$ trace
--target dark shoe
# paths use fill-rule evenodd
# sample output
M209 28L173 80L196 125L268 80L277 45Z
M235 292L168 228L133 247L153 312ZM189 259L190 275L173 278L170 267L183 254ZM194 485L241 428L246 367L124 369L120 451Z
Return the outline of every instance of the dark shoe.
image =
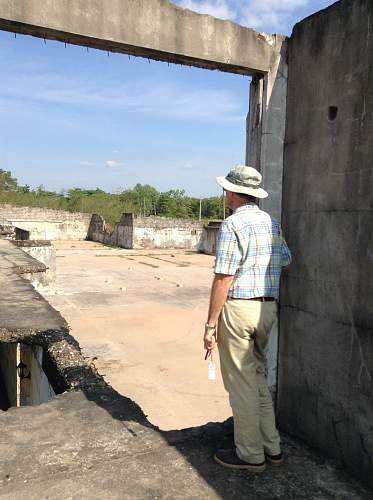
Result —
M264 454L266 459L271 465L276 466L280 466L283 464L284 460L282 453L275 455Z
M256 464L249 463L242 460L238 457L235 449L230 449L226 450L218 450L214 456L214 460L221 465L229 468L236 469L244 469L256 473L262 473L265 469L265 462L260 463Z

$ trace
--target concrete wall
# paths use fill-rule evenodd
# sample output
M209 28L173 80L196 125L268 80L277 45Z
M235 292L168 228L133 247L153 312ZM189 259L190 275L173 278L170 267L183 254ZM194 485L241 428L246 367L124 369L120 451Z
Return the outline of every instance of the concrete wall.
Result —
M56 395L42 367L43 361L43 348L35 345L33 346L28 346L31 352L30 359L31 380L30 395L30 405L37 405L48 401Z
M283 152L285 136L287 81L288 68L286 56L287 42L285 37L277 36L274 41L275 50L272 55L269 71L265 74L256 74L252 79L250 87L250 106L246 124L247 139L246 144L246 163L256 168L261 172L263 179L263 185L269 194L268 198L260 200L260 207L281 222L283 162Z
M23 277L29 279L35 288L40 291L44 289L48 289L54 285L56 277L56 251L49 241L39 240L22 240L20 241L12 241L13 244L46 266L46 270L43 272L27 273L22 273Z
M283 225L294 259L289 276L284 281L281 298L280 353L278 411L278 420L282 429L303 439L326 454L337 458L353 472L373 486L373 177L373 2L369 0L344 0L296 25L289 44L289 76L283 207Z
M0 342L0 367L1 377L6 390L10 406L37 405L50 400L55 394L42 367L43 359L43 348L40 346L31 346L24 344L10 343ZM21 361L26 365L25 372L26 375L31 374L30 378L20 379L17 372L17 365Z
M1 374L7 394L9 403L12 406L17 406L17 343L8 343L0 342L0 368Z
M134 219L133 240L133 248L180 248L192 250L198 250L201 238L204 228L204 223L199 221L195 221L188 219L173 219L158 217L143 217Z
M5 220L0 217L0 238L5 239L15 239L16 237L16 230L14 226L8 221Z
M250 106L246 122L246 164L253 166L261 172L263 179L263 185L269 194L268 198L259 201L259 206L281 222L282 200L283 155L285 135L287 85L288 68L286 55L287 45L286 38L277 36L276 41L277 50L273 54L269 71L265 74L256 74L252 79L250 86ZM267 380L272 394L276 393L277 380L278 340L278 322L276 321L271 330L266 354L267 360L268 375Z
M131 214L123 214L119 223L115 224L114 229L108 229L102 217L94 213L88 233L88 240L95 241L124 248L183 248L193 250L199 250L204 224L203 222L186 219L173 219L158 217L135 217Z
M133 248L133 214L122 214L120 221L115 224L114 228L108 226L102 216L93 213L87 236L87 240L94 241L109 245L117 246L129 249Z
M211 255L216 255L216 250L217 238L221 222L222 221L209 221L208 225L204 226L204 230L201 236L199 247L199 252Z
M82 240L86 238L91 218L91 214L77 213L34 207L24 207L7 204L0 204L0 217L8 220L15 226L30 233L29 238L33 240L54 240L58 239L65 240Z

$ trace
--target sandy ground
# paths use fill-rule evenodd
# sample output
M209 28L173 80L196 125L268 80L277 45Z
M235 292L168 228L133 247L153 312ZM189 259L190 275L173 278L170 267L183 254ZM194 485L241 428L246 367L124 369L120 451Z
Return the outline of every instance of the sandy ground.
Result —
M85 356L92 358L99 371L117 391L137 402L148 416L150 421L165 430L200 425L209 421L222 421L231 415L227 396L222 385L217 352L214 360L217 366L217 379L209 382L202 343L203 327L207 312L210 285L212 277L213 257L189 252L164 250L139 251L109 248L96 243L77 241L71 242L53 242L57 252L57 276L55 288L47 297L52 306L59 310L69 324L73 335L79 342Z

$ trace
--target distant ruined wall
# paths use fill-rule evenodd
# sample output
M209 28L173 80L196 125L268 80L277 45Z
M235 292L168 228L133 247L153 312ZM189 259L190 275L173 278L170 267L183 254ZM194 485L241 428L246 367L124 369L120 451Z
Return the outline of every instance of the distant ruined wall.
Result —
M301 438L330 456L337 458L355 474L373 486L373 191L373 2L369 0L343 0L295 25L289 45L289 75L283 204L283 219L284 231L293 254L293 261L289 273L284 279L281 297L279 367L278 421L282 429Z
M206 225L204 226L204 230L201 236L201 239L199 245L199 251L206 254L211 255L216 255L217 238L221 223L221 221L211 221Z
M133 240L133 248L179 248L193 250L198 250L201 238L204 228L204 223L200 221L196 221L188 219L173 219L158 217L140 217L134 219Z
M25 207L6 204L0 204L0 219L6 219L15 226L25 231L29 232L29 239L36 240L85 240L91 219L91 214L81 213L73 213L64 211L35 207Z
M133 239L132 235L133 231L133 218L132 214L122 214L120 221L114 225L114 229L109 228L102 216L93 213L87 236L88 240L129 249L133 248Z
M195 221L187 219L171 219L159 217L135 217L131 214L123 214L119 223L117 223L112 231L107 229L105 222L101 216L94 214L88 232L88 240L95 241L128 249L135 248L180 248L194 250L199 250L202 234L204 230L204 223L200 221Z

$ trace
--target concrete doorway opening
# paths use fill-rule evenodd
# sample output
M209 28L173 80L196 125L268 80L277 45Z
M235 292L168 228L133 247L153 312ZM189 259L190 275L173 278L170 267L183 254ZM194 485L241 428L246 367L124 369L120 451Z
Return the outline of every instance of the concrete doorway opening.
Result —
M29 345L21 343L10 343L0 342L0 409L5 411L12 407L38 405L46 402L53 398L56 394L48 377L45 372L45 357L43 347L36 345Z
M20 9L16 6L7 7L0 17L0 28L18 33L94 48L173 63L196 66L205 69L214 69L255 78L251 86L250 109L246 129L246 162L262 170L267 188L271 193L272 213L278 216L280 211L281 185L278 181L282 171L282 157L286 96L286 64L283 57L284 37L266 35L234 24L180 9L168 3L156 1L142 4L131 2L131 9L141 9L132 13L112 12L112 6L107 2L98 3L94 15L87 4L83 23L80 9L71 8L68 12L62 12L66 6L54 5L52 9L46 9L44 3L37 0L31 9ZM71 317L57 304L59 295L49 301L63 313L70 324L81 309L98 308L108 304L108 297L91 294L90 299L84 298L84 290L76 291L66 290L62 295L66 303L71 305ZM155 256L139 255L137 265L151 270L155 275L145 278L143 290L147 290L150 279L155 281L157 263L153 262ZM143 329L149 325L146 308L142 307L138 294L139 315L137 321ZM169 313L164 310L164 315L157 321L161 330L168 323ZM134 26L126 24L128 19L137 19L136 26L145 25L147 29L133 31ZM179 299L187 300L187 293L193 293L184 286L179 288ZM105 22L109 19L121 20L117 30ZM208 286L204 284L203 289L204 311L208 300ZM193 328L200 344L201 333L199 327L203 319ZM82 283L83 273L79 269L76 275ZM183 314L173 316L184 324ZM166 373L163 364L159 363L161 373ZM170 424L169 428L189 425L184 423L177 426ZM270 165L269 171L264 171L264 165ZM180 323L176 322L173 329L180 328ZM90 356L93 360L96 356L92 349ZM102 324L106 332L108 322ZM168 255L165 260L176 259ZM75 297L82 299L78 305ZM155 22L149 27L149 19ZM181 261L188 260L183 255ZM245 154L242 150L242 163ZM209 274L212 267L209 263Z
M202 330L208 306L209 291L212 275L213 257L177 251L139 252L134 255L79 241L66 245L56 243L57 259L57 282L54 294L43 293L50 304L58 310L72 328L71 332L82 348L84 356L97 367L98 371L115 390L137 402L149 417L150 422L165 430L201 425L209 421L225 420L230 414L227 396L219 379L214 383L207 380L207 363L203 361ZM237 88L246 87L245 109L240 122L240 163L244 163L245 149L245 121L248 103L248 77L218 73L226 85L229 80L239 81ZM43 43L38 39L33 39L39 51L44 49ZM166 72L170 71L166 64L154 62L150 65L146 62L147 66L162 65ZM105 63L113 61L115 57L100 53L105 59ZM203 73L201 69L185 68L185 72ZM83 51L82 59L88 60L94 56ZM12 43L22 43L26 38L18 36ZM59 43L59 47L65 54L70 50ZM136 64L131 60L131 69L136 72ZM214 147L214 140L210 139L210 148ZM22 385L26 386L30 383L26 379ZM214 187L214 175L210 182ZM125 57L119 54L116 59ZM187 132L183 139L187 141ZM25 96L29 91L25 88Z

